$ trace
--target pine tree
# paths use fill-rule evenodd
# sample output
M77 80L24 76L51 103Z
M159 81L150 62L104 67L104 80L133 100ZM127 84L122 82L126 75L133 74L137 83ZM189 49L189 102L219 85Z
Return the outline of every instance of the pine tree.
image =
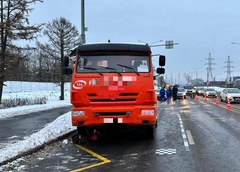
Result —
M63 76L62 71L64 68L64 55L69 54L72 49L73 49L80 44L80 36L76 26L72 25L68 20L62 17L55 19L51 22L48 23L45 27L43 32L44 34L48 39L48 43L44 44L45 45L38 43L38 44L42 51L43 51L48 54L49 58L58 59L60 63L58 71L60 74L60 81L61 91L60 100L64 100L64 74Z
M25 40L30 41L36 39L40 30L41 30L43 24L34 25L30 25L29 20L29 15L32 11L33 9L31 5L36 3L37 2L43 2L43 0L0 0L1 5L0 18L1 16L0 31L0 35L1 39L0 46L0 104L2 100L3 87L5 79L6 72L5 71L6 68L9 60L19 61L19 60L18 57L10 58L12 57L12 50L20 51L26 49L31 49L31 47L22 47L15 45L14 46L14 42L21 40ZM19 58L22 58L21 55Z

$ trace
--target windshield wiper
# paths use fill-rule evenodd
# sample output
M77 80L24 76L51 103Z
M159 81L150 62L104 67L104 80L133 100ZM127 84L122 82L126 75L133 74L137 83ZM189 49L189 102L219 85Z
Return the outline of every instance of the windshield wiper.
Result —
M131 67L124 65L120 64L116 64L119 66L124 67L128 69L130 69L135 72L139 77L141 75Z
M98 70L96 68L88 67L83 67L84 69L93 70L100 74L102 77L103 75L103 74L95 70Z
M101 66L97 66L105 69L111 70L111 72L118 73L120 75L118 76L122 76L123 75L119 72L117 72L115 68L107 67Z

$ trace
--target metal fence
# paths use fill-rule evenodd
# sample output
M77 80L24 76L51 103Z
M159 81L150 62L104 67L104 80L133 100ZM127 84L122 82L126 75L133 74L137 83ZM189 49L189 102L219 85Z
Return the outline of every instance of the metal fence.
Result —
M3 93L23 92L27 92L42 91L60 91L60 82L59 84L53 83L35 82L30 82L12 81L6 81L8 82L4 82ZM66 90L70 90L70 82L66 82L68 83L65 83L64 88Z

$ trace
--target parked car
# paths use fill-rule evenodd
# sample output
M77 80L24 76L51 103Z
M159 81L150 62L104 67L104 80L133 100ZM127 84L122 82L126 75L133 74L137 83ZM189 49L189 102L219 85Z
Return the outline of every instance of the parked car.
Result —
M223 103L223 101L228 102L228 98L230 102L240 102L240 90L237 88L226 88L224 89L220 92L220 99Z
M204 91L204 87L198 87L196 90L197 95L200 96L198 95L203 95Z
M177 99L184 97L185 100L186 98L186 93L184 88L179 88L181 87L178 88Z
M204 96L209 97L217 97L217 93L215 89L213 88L205 88L204 90L203 97L206 97Z

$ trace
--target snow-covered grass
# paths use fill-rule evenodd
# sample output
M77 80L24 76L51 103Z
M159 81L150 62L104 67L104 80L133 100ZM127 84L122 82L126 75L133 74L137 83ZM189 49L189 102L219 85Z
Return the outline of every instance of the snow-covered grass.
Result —
M71 120L71 116L70 112L62 115L56 119L51 123L47 124L44 128L37 132L32 134L24 140L19 141L13 144L10 144L6 147L0 148L0 165L7 161L36 148L57 138L70 132L75 130L76 128L72 126ZM66 106L71 105L69 97L69 91L65 91L65 100L60 101L59 98L60 92L56 91L46 92L42 91L40 92L29 92L11 93L7 93L3 95L4 99L11 97L28 97L30 98L38 96L36 95L41 95L47 98L46 104L34 105L27 105L9 108L0 110L0 120L4 118L12 117L12 116L28 114L32 112L40 111L58 107ZM4 167L0 166L0 171L2 171Z
M0 107L2 109L13 107L21 106L26 105L44 104L45 104L47 100L47 97L40 95L42 96L28 97L20 97L22 96L18 97L19 96L14 97L10 97L2 100L2 103Z
M0 109L4 109L7 108L20 106L27 105L46 104L47 101L59 100L60 92L58 91L44 91L38 92L34 91L36 92L25 92L11 93L7 93L3 94L2 101L2 105L1 103ZM69 97L69 91L65 91L64 97Z

